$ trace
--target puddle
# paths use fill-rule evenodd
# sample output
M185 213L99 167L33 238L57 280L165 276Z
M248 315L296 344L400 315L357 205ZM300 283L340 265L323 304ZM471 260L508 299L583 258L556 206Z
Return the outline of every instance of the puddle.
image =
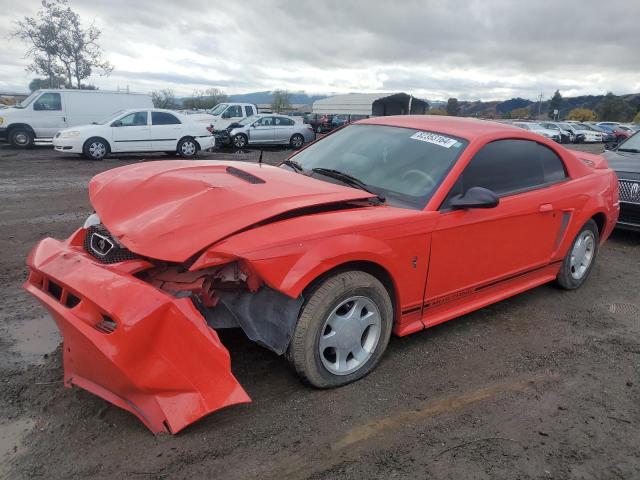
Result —
M16 447L19 451L22 440L30 430L34 427L35 423L33 419L18 419L20 420L6 421L0 421L0 459L4 459L14 454Z
M54 321L50 316L43 316L27 320L11 325L9 333L14 341L10 348L11 353L18 357L19 361L31 364L40 364L44 362L44 355L53 352L58 346L62 342L62 338Z

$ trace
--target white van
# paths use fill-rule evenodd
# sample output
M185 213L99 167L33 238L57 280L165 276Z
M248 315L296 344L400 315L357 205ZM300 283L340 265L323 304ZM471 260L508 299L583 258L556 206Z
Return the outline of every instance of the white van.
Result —
M35 91L19 104L0 111L0 140L7 141L16 147L26 148L36 144L50 144L57 131L65 128L97 122L114 115L118 111L135 108L154 108L150 95L93 90L47 89Z
M230 125L241 121L246 118L257 114L258 110L256 104L244 103L233 103L225 102L217 105L212 109L208 110L207 113L212 116L211 125L215 131L221 131L226 129Z

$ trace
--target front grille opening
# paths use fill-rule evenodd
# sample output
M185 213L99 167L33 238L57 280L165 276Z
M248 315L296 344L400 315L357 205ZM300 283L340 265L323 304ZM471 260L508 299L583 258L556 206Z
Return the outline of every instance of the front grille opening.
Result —
M73 308L79 304L80 302L80 298L67 291L67 295L64 304L67 308Z
M95 328L99 331L105 334L110 334L115 331L117 327L117 323L110 317L104 314L102 320L95 325Z
M55 298L59 301L61 300L63 290L61 286L50 280L49 279L47 287L47 291Z

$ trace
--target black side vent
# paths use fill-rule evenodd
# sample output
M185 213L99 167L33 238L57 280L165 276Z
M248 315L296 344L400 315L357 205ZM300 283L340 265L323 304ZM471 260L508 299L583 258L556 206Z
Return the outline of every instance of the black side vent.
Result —
M227 167L226 172L252 184L260 184L267 183L262 179L249 173L234 167Z
M97 330L105 334L109 334L114 332L117 327L117 323L111 318L103 314L103 319L98 323L94 326Z

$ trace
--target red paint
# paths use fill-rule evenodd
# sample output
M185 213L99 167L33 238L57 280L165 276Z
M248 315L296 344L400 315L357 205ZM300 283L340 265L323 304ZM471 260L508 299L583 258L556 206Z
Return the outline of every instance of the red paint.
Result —
M268 166L233 162L157 162L125 166L96 176L89 185L91 202L108 230L133 252L151 259L183 263L182 270L195 273L168 279L183 283L175 289L210 291L196 273L238 260L251 291L263 284L296 298L318 276L347 263L356 263L359 268L374 268L389 278L395 301L395 333L403 336L469 312L554 279L563 258L581 226L597 214L605 216L600 239L604 243L616 223L619 209L616 177L601 156L573 152L528 131L496 123L446 117L406 116L374 118L359 122L423 129L464 138L470 143L423 211L368 204L365 200L370 194ZM231 374L228 352L188 299L177 299L135 276L152 264L140 259L104 266L82 250L83 229L62 243L48 238L36 246L28 261L32 273L25 287L47 307L63 332L65 347L65 379L135 413L152 431L177 431L211 411L250 399ZM532 139L549 147L562 158L570 178L552 186L502 198L497 208L442 212L438 210L452 185L476 152L487 143L501 138ZM46 277L82 301L70 309L41 288ZM351 208L279 217L291 211L350 201ZM105 314L115 320L118 328L109 335L94 329ZM257 183L229 173L229 165L257 178Z

